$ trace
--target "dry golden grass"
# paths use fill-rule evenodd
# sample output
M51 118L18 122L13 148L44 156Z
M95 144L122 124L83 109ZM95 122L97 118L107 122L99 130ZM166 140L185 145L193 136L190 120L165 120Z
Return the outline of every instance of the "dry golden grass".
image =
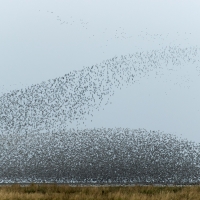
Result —
M18 184L15 184L11 186L0 186L0 200L61 200L120 200L200 200L200 186L187 186L179 187L175 186L171 187L167 186L163 187L159 186L106 186L94 187L96 186L87 186L83 187L79 186L74 187L66 185L46 184L40 185L36 184L32 184L28 186L23 187Z

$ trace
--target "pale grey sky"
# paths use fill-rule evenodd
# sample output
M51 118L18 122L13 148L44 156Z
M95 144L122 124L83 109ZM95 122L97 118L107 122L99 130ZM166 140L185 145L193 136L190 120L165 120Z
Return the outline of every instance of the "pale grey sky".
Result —
M58 0L29 1L21 0L16 1L8 0L1 0L0 10L0 95L13 89L18 89L50 79L62 76L70 71L100 63L105 60L113 57L151 50L164 48L170 46L179 46L185 48L195 46L200 47L200 29L199 25L200 19L199 7L200 2L196 0L181 0L177 1L171 0L152 0L148 1L142 0L98 0L93 1L85 0L62 1ZM111 127L144 128L148 130L160 130L166 133L174 134L191 140L200 142L199 132L200 128L200 97L199 92L200 78L200 62L193 64L189 63L177 67L175 71L171 71L163 66L159 76L155 76L156 70L147 77L139 78L137 83L121 90L117 90L112 100L112 104L107 106L102 110L94 112L93 123L86 122L86 127Z

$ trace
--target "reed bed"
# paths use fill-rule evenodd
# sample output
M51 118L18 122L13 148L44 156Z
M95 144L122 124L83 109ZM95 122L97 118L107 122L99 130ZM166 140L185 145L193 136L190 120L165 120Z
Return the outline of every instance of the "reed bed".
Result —
M71 186L67 185L47 184L35 184L33 183L24 187L19 184L15 184L7 186L0 186L0 199L3 200L65 200L148 200L200 200L200 186L155 186L151 185L147 186L142 186L138 185L134 186Z

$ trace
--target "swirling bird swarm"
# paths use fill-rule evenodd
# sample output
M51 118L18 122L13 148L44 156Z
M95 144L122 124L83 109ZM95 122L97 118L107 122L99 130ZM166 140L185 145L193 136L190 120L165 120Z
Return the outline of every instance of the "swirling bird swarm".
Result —
M39 183L46 182L51 183L51 182L75 184L164 184L192 184L199 183L200 171L200 145L186 140L180 139L172 135L154 131L149 132L144 129L135 130L118 128L112 129L93 129L77 130L71 129L67 131L25 134L21 135L17 134L14 135L0 134L0 150L1 154L0 161L0 175L1 183L29 183L34 182Z
M98 109L102 106L103 102L106 105L110 100L111 96L115 94L116 88L121 88L125 85L133 84L139 77L147 75L152 70L158 71L166 66L175 66L184 64L189 62L194 63L199 61L197 56L199 52L199 48L197 47L181 48L176 46L174 47L166 47L162 49L145 52L138 52L124 56L118 57L114 57L99 64L89 67L85 67L81 70L68 73L61 77L46 81L21 90L16 90L3 94L0 98L0 133L15 134L21 134L34 132L39 133L39 132L54 131L61 129L67 129L70 127L70 123L76 122L77 127L80 125L81 121L85 120L88 115L92 115L93 110Z
M162 49L145 52L141 52L119 57L115 57L111 59L90 67L85 67L81 70L71 72L62 77L37 84L23 90L15 90L0 96L0 177L2 182L39 182L43 181L52 182L52 181L70 183L121 183L174 183L183 184L198 183L199 179L199 145L187 141L179 140L172 136L160 133L149 133L145 130L111 129L73 130L68 128L69 124L75 121L78 127L80 121L86 119L87 115L91 115L94 109L99 109L104 103L107 104L117 88L133 84L136 80L142 76L148 75L150 71L158 71L166 66L175 67L189 62L194 63L198 61L199 47L182 48L176 47L167 47Z

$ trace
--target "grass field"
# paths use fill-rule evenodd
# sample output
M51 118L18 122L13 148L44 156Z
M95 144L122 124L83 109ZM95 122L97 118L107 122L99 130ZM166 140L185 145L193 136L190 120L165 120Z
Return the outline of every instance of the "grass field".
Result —
M66 200L111 200L171 200L200 200L200 186L97 186L71 186L67 185L45 184L40 185L38 184L31 184L27 186L23 187L18 184L14 184L10 186L0 186L0 199L3 200Z

